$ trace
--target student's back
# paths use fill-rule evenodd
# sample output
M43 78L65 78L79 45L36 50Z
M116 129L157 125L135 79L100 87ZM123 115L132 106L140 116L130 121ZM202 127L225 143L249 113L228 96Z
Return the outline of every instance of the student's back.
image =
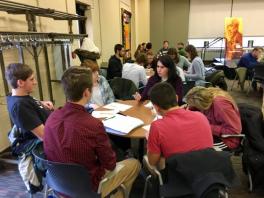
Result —
M211 129L208 121L204 115L199 112L194 112L180 108L178 108L167 112L164 116L163 119L159 119L153 122L151 126L151 133L149 136L148 142L149 150L153 152L157 152L156 147L150 143L158 139L159 139L160 149L165 158L166 158L176 153L183 153L191 151L203 149L212 147L213 143Z

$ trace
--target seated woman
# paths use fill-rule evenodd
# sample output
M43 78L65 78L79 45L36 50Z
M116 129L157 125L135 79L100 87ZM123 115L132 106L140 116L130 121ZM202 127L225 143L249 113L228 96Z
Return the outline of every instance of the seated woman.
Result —
M189 80L194 80L197 86L198 85L203 85L205 81L205 69L204 64L202 60L198 55L196 48L192 45L187 45L189 46L186 46L185 50L189 59L191 60L191 65L185 75L186 79Z
M223 138L220 136L227 134L240 134L242 129L241 121L239 111L237 106L235 102L231 96L226 92L218 88L211 88L213 87L207 88L198 86L193 88L187 93L186 97L186 101L190 108L191 109L196 109L202 112L207 118L209 120L214 138L214 143L222 148L222 150L227 150L236 148L239 146L240 142L239 138Z
M176 93L178 98L178 104L182 104L183 84L181 79L178 75L173 61L168 55L163 55L165 56L160 56L157 63L157 67L155 69L155 74L149 78L149 79L145 88L142 93L143 94L136 93L134 97L135 97L135 99L139 101L143 101L149 99L149 92L152 87L157 83L162 82L167 82L171 84L175 90Z
M169 48L168 53L168 55L170 55L174 61L177 67L178 67L184 70L188 70L188 68L189 68L191 64L187 58L179 54L178 50L175 48Z
M92 96L90 102L87 107L91 107L95 109L100 106L102 106L110 103L114 101L115 99L114 95L111 88L110 88L109 84L105 78L103 76L99 75L99 67L97 63L91 60L86 60L80 65L87 68L90 68L93 73L93 89Z
M172 59L174 62L176 69L177 72L183 82L185 82L185 78L183 69L181 69L183 68L178 66L178 65L180 58L180 56L177 51L176 48L169 48L168 51L167 55L169 55ZM184 58L186 59L185 56Z

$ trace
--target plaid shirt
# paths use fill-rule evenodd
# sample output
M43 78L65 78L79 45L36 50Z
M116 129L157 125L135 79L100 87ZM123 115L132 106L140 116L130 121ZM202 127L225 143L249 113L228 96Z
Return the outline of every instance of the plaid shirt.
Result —
M101 94L104 104L108 104L112 102L114 102L115 98L112 90L108 82L104 77L100 75L99 78L98 82L99 86L99 87ZM94 104L95 102L91 99L92 100L88 103L90 103Z
M116 165L116 159L114 151L113 151L108 137L101 121L88 114L83 106L71 103L66 103L65 106L53 112L49 117L45 124L44 145L44 150L48 160L65 163L74 163L82 165L86 167L91 176L93 188L96 192L99 183L105 173L105 170L113 170Z

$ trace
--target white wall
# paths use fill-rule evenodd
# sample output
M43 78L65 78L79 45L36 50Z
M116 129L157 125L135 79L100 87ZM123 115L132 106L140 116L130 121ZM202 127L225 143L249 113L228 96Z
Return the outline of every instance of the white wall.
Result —
M209 38L220 37L224 36L224 21L225 17L230 17L231 11L231 0L191 0L190 8L189 27L189 38ZM264 36L264 31L263 25L264 13L263 11L264 7L264 0L234 0L233 5L233 17L242 17L244 26L244 36Z

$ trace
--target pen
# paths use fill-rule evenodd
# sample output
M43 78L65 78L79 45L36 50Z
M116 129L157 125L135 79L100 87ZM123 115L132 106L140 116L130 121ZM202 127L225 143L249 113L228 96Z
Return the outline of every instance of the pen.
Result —
M111 119L115 117L115 114L114 116L108 117L103 120L105 121L109 119Z

